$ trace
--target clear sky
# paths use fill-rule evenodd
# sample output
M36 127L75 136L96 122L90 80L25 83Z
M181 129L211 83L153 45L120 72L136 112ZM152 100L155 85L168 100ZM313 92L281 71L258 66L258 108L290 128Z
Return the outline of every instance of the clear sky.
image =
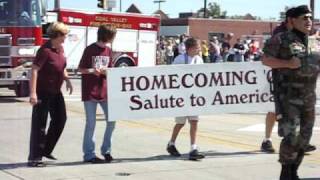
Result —
M227 11L227 16L234 15L244 15L248 12L254 16L258 16L264 19L274 18L279 20L279 12L284 10L285 6L295 6L305 4L309 4L311 0L207 0L207 3L214 2L218 3L223 11ZM179 12L195 12L201 8L202 8L204 4L204 0L165 0L167 1L161 4L161 10L168 14L170 18L177 17ZM122 11L125 11L131 4L135 4L144 14L150 14L158 10L158 4L154 3L154 0L121 0L122 7ZM97 11L97 0L60 0L62 8L72 8ZM315 0L315 17L319 19L320 17L320 1ZM117 7L112 10L115 12L120 12L120 0L116 0ZM50 0L49 7L53 0Z

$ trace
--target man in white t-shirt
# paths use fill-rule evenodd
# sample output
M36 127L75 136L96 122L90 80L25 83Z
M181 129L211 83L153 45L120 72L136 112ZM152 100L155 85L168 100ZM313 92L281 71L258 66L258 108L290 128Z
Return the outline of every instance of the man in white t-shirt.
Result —
M198 124L199 117L196 115L192 116L188 116L176 117L175 119L176 123L173 129L172 135L170 140L167 146L167 150L169 154L176 157L181 156L181 155L178 151L175 146L175 141L180 131L183 127L185 124L186 120L188 120L190 124L190 130L191 150L189 154L189 159L192 160L196 160L204 158L205 156L199 152L196 143L196 135ZM203 64L203 59L199 56L201 48L200 45L200 41L194 38L190 38L185 41L186 53L178 55L174 60L175 61L171 64Z

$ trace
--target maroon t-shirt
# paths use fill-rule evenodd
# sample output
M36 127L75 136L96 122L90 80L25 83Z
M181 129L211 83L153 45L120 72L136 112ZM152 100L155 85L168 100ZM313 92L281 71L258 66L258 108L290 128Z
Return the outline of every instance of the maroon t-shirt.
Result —
M37 52L37 54L33 64L39 67L37 82L37 93L51 93L55 94L60 92L62 84L63 84L64 76L64 70L66 66L66 59L64 55L64 51L62 47L56 49L52 47L51 41L49 41L42 45L41 47Z
M96 100L97 101L103 101L107 99L107 86L106 79L105 75L86 74L82 74L82 101ZM102 66L109 67L111 67L111 50L108 46L104 48L99 46L95 43L94 43L90 45L85 49L80 62L79 64L79 68L85 69L94 68L98 68Z

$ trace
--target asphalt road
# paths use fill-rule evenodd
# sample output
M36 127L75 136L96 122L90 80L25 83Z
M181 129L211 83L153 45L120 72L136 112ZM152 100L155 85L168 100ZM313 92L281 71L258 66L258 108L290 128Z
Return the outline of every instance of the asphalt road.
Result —
M136 121L118 121L114 134L112 154L115 159L112 163L95 165L82 163L82 139L85 122L82 102L80 100L80 79L73 79L73 84L75 88L74 94L70 96L66 94L65 98L67 105L68 120L61 138L53 154L58 157L58 161L47 161L48 166L43 168L30 168L25 165L27 161L30 126L31 107L28 103L28 98L15 98L12 92L4 89L0 89L0 173L0 180L112 180L122 179L147 180L190 179L211 180L272 180L279 179L280 165L277 161L278 153L268 154L260 152L260 147L264 134L264 114L223 114L207 116L201 116L198 134L198 144L201 150L207 157L200 161L189 161L187 156L190 149L188 132L189 124L184 128L177 140L177 147L183 156L179 158L171 158L166 151L166 145L170 137L172 128L174 124L173 118L147 119ZM316 150L305 157L299 172L300 177L305 180L320 180L320 151ZM96 141L96 150L98 155L105 124L101 111L99 109L95 135ZM311 143L320 148L320 128L319 115L316 122ZM274 146L278 150L280 140L275 130L272 135Z

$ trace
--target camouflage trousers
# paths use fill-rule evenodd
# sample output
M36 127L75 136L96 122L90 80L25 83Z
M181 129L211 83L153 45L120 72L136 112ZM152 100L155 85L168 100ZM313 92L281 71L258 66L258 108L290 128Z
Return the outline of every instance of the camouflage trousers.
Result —
M287 103L286 107L282 107L281 118L279 118L278 132L279 136L283 137L280 145L279 160L280 164L300 164L304 156L304 148L309 144L312 134L315 118L315 108L314 104L304 105L300 105L289 103Z

